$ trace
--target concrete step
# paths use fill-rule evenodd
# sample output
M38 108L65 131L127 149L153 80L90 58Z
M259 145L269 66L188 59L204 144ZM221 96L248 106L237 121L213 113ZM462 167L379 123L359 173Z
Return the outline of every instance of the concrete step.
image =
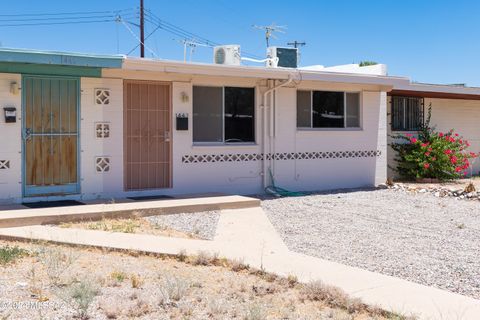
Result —
M260 200L253 198L242 196L211 196L205 197L175 199L148 201L139 201L122 203L92 204L63 207L31 209L27 208L23 209L8 210L0 211L0 228L27 226L32 225L55 224L85 220L99 220L103 218L122 218L150 216L155 215L206 211L260 207Z

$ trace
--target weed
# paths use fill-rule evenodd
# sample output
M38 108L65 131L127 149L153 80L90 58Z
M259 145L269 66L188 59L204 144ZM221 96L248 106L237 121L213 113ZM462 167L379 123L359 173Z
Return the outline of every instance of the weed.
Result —
M266 319L266 313L263 307L259 304L251 304L247 309L243 317L243 320L261 320Z
M225 300L221 299L210 299L208 302L208 309L207 313L209 316L214 318L220 315L224 315L227 311L226 307L227 303Z
M190 283L184 279L173 276L166 276L162 282L161 286L159 291L161 295L160 304L163 305L167 305L172 303L172 301L179 301L185 296L187 292L190 287Z
M286 279L287 281L288 286L291 288L296 287L294 286L298 283L298 279L297 276L289 274Z
M16 260L28 254L28 252L27 251L16 246L12 247L8 245L7 245L0 248L0 265L5 265L15 261Z
M95 298L98 294L98 289L89 281L84 280L70 285L61 290L59 294L60 298L70 305L75 311L78 318L83 319L89 319L88 310Z
M63 275L70 267L77 258L73 253L73 251L69 251L67 252L57 247L42 247L38 253L38 258L41 263L45 268L48 277L53 285L58 286Z
M182 262L185 262L187 259L187 253L185 249L181 249L178 254L177 257L178 260Z
M140 288L143 283L143 282L139 275L133 274L130 277L132 289L133 288L137 289Z
M110 274L110 278L118 282L123 282L127 277L126 273L125 273L121 271L114 271Z
M355 298L351 298L342 290L340 288L324 284L323 282L318 280L319 281L313 281L309 283L304 285L301 291L302 297L308 300L317 301L323 301L331 306L347 310L349 313L353 313L363 311L367 307L359 299Z
M466 227L464 223L459 223L461 224L457 224L456 227L459 229L464 229Z
M232 271L237 272L244 270L248 270L249 268L250 267L246 264L245 264L243 259L235 259L230 261L230 267Z
M212 259L211 255L207 252L203 251L199 251L196 257L194 258L193 263L194 265L198 265L205 266L209 265Z

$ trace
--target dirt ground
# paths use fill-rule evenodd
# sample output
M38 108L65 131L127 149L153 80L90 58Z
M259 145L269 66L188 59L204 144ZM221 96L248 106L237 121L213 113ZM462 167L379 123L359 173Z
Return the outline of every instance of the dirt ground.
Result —
M15 242L0 240L0 319L195 319L243 319L247 320L278 319L402 319L371 307L367 307L353 299L347 298L334 288L320 288L318 283L304 285L297 283L295 278L280 278L247 268L239 261L233 262L200 254L196 257L187 257L180 255L176 258L147 256L93 249L37 243Z
M68 223L63 223L58 226L65 228L73 228L93 230L113 232L117 232L141 234L147 234L190 239L202 239L197 234L183 232L166 226L160 226L150 222L144 218L134 218L130 219L104 219L97 221L88 221Z

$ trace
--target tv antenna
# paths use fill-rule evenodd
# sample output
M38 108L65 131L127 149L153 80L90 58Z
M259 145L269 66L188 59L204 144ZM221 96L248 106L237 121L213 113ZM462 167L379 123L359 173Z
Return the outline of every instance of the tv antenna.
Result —
M288 42L287 45L289 46L293 46L294 48L298 48L302 46L305 46L306 44L306 42L300 42L296 40L292 42Z
M285 30L286 28L287 30L287 26L278 26L274 23L271 23L273 24L267 26L263 26L253 25L253 28L257 29L264 30L265 33L266 45L268 48L270 44L270 38L277 39L276 35L273 33L286 33Z
M193 40L184 39L182 40L178 40L176 41L184 45L184 62L186 62L187 58L187 48L191 49L190 50L189 55L189 59L190 63L192 61L192 57L195 52L195 50L197 46L206 47L212 47L210 46L205 44L199 43Z

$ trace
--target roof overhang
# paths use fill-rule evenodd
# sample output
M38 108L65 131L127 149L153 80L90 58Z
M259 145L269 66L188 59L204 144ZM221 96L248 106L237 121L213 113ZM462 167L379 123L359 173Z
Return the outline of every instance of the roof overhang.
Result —
M388 94L392 96L402 96L419 97L428 98L451 99L476 100L480 100L480 88L467 87L454 85L436 85L432 84L410 83L408 84L397 84Z
M74 76L97 77L101 77L103 68L121 68L124 56L118 55L95 55L76 53L72 53L18 49L0 48L0 72L13 73L51 75Z
M383 76L320 71L315 71L285 68L272 68L252 66L240 66L194 63L189 63L163 60L143 59L128 57L124 60L122 70L170 73L207 76L230 77L236 77L262 79L286 80L292 77L297 80L306 81L315 81L345 83L377 85L382 86L384 90L388 91L392 89L395 84L399 82L408 82L408 78Z

